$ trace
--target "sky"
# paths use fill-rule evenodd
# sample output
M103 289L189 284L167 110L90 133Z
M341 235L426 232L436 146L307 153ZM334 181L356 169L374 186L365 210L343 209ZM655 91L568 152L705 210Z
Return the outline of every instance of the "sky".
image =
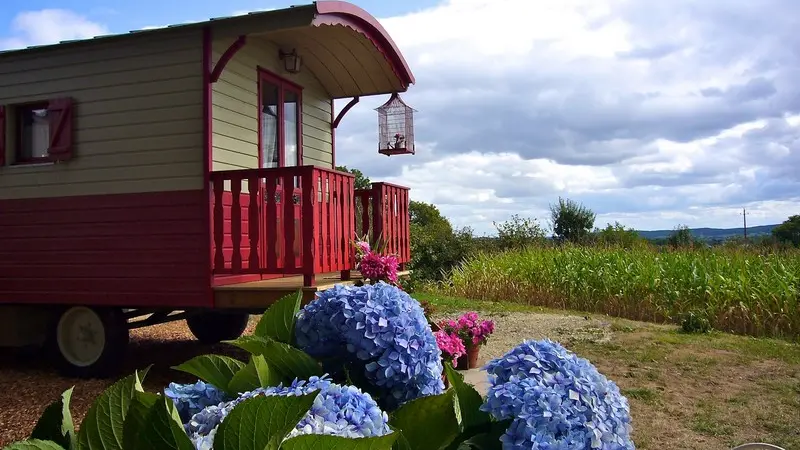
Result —
M471 226L477 235L494 233L493 223L507 220L513 213L548 224L548 205L563 197L579 201L597 213L596 227L617 221L638 229L671 229L677 226L741 227L743 207L747 209L748 225L779 223L800 211L800 38L800 2L793 0L408 0L352 0L380 19L405 56L418 81L401 97L415 109L416 154L388 157L377 154L377 108L389 95L365 98L344 117L337 132L337 163L361 169L374 181L389 181L411 187L411 199L434 203L457 226ZM112 2L97 0L31 0L24 2L0 2L0 49L74 39L305 3L250 0L203 1L191 0ZM335 106L340 110L347 100L338 100Z

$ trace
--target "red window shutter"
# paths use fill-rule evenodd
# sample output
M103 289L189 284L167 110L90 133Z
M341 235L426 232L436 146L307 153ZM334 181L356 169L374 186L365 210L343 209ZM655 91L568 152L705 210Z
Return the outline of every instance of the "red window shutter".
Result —
M50 101L48 107L48 113L50 133L50 146L48 152L52 159L62 161L72 159L74 151L73 134L74 103L72 98L59 98Z
M5 165L6 152L7 148L6 141L6 109L4 105L0 105L0 166Z

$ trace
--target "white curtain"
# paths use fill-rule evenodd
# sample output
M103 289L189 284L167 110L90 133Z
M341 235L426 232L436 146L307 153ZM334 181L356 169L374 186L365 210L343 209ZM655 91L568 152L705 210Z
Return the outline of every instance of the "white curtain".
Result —
M47 110L35 110L32 115L31 134L31 157L36 158L40 158L47 157L50 141L49 122L47 116Z
M277 115L277 106L273 105L265 106L262 116L262 142L261 140L263 160L262 163L263 167L268 168L278 167L279 159L278 160L277 135L278 130Z

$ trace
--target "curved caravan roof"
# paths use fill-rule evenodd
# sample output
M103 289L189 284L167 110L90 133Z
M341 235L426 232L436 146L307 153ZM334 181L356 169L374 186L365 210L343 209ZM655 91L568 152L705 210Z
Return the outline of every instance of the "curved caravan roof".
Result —
M285 51L295 49L302 58L305 69L312 71L332 98L373 95L406 91L415 81L412 72L397 46L375 17L356 5L341 1L319 1L311 4L228 17L214 18L207 21L172 25L80 40L65 41L55 44L36 46L0 52L0 61L10 58L45 57L47 52L66 47L89 46L102 42L106 43L116 40L131 40L143 35L151 36L195 28L208 28L212 39L230 39L232 45L230 51L234 53L251 39L263 39L272 42Z

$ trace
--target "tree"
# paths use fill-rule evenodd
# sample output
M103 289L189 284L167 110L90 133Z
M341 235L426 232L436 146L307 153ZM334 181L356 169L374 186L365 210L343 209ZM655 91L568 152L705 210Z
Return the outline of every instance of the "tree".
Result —
M454 230L448 219L442 215L435 205L417 201L411 201L409 208L410 215L411 265L413 278L423 280L442 280L446 274L459 264L474 250L474 246L471 229L467 227Z
M564 199L559 197L557 204L550 204L551 224L554 236L559 240L577 242L582 242L588 237L593 227L596 216L595 213L583 205L570 199Z
M646 244L646 241L635 229L626 227L617 221L613 225L609 223L604 229L595 229L594 234L598 243L605 245L611 245L620 246L626 248L632 248L637 246Z
M499 243L501 249L519 248L531 245L538 242L544 241L546 235L544 230L535 219L523 218L514 213L507 221L500 223L493 222L498 233Z
M779 242L788 243L796 247L800 247L800 215L793 215L772 230L772 234Z
M697 241L691 232L688 226L684 225L679 225L672 232L667 239L667 244L674 248L683 248L694 247L697 243Z
M452 226L447 218L444 217L435 205L417 201L411 200L409 205L410 223L421 227L430 227L441 228L448 232L452 232Z
M346 166L336 166L336 170L343 172L350 173L355 176L355 189L371 189L371 183L370 179L366 176L358 169L350 169Z

